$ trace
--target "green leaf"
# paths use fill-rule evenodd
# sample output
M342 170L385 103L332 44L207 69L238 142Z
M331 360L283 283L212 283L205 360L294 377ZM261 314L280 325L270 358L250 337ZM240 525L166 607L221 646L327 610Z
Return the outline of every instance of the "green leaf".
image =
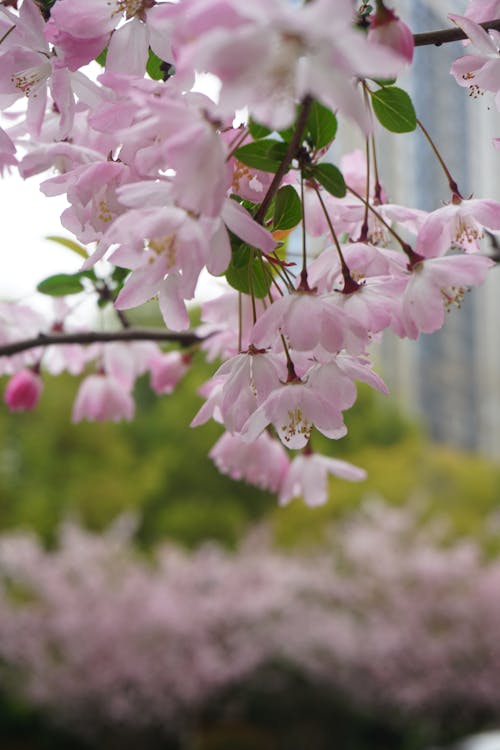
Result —
M306 124L306 133L310 138L314 147L317 149L323 148L333 140L337 131L337 118L333 112L318 102L314 100Z
M410 132L416 129L416 114L411 100L408 94L403 90L397 87L390 86L371 93L371 97L373 109L378 120L387 130L397 133L403 133Z
M313 165L308 172L313 177L330 193L336 197L341 198L345 196L346 192L346 186L344 178L339 169L334 165L330 163L320 163L322 164Z
M108 49L106 46L101 53L95 58L95 60L101 67L105 67L106 61Z
M275 173L278 169L285 156L287 149L287 144L271 139L263 139L247 144L239 148L235 151L235 157L240 161L248 166L264 171Z
M256 122L251 118L248 123L248 129L251 136L255 140L261 139L271 134L272 130L266 126Z
M52 296L63 296L75 294L85 291L81 279L82 273L78 273L76 274L59 274L48 277L42 281L37 286L37 290L44 294Z
M82 257L87 259L88 255L84 247L79 244L71 239L59 236L47 236L44 238L50 241L61 245L71 250Z
M162 60L149 48L149 55L148 60L146 66L146 70L149 76L154 80L163 80L164 74L162 67Z
M397 78L390 78L388 79L373 79L375 83L377 83L380 87L384 87L393 86L396 82Z
M291 126L285 129L278 131L283 140L288 143L291 139L295 131L295 125L291 125Z
M255 297L262 298L266 296L269 290L271 282L271 273L268 274L264 269L264 262L256 252L247 245L242 244L233 252L233 256L225 275L228 282L232 287L238 291L248 294L254 293Z
M126 279L130 272L130 270L122 267L116 266L112 272L111 277L114 281L118 283L122 283Z
M290 185L285 185L278 190L275 201L273 220L273 230L286 230L294 227L302 220L302 209L301 202L296 190Z

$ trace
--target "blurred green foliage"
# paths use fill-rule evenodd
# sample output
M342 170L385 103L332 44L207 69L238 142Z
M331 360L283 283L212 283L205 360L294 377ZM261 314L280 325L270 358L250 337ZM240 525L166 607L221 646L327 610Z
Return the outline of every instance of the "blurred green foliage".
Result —
M212 372L197 354L193 368L172 396L156 398L144 377L136 386L137 416L131 424L93 423L72 424L70 417L78 383L72 377L46 378L44 395L36 413L12 414L0 407L0 529L23 526L37 530L50 544L61 520L73 518L94 529L102 529L122 512L131 511L139 516L138 541L147 546L169 535L190 546L210 537L233 546L248 527L264 517L271 519L278 542L285 545L308 544L320 541L329 524L370 496L380 496L394 504L417 498L436 512L447 514L456 533L483 534L485 516L494 511L500 492L500 468L482 459L426 443L421 431L398 412L392 401L360 385L358 402L346 416L350 434L337 443L315 436L314 447L321 452L347 459L368 469L369 480L357 484L331 479L331 499L325 506L312 510L296 499L288 508L279 508L273 496L220 475L206 455L222 430L214 422L193 430L188 425L203 401L197 394L198 387Z

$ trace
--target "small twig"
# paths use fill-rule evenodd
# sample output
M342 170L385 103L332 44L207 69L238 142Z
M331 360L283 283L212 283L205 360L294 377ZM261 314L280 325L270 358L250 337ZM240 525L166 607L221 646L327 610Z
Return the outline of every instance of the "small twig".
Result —
M199 343L204 339L191 332L181 333L170 332L162 329L140 329L128 328L124 330L108 331L90 331L74 333L60 333L46 334L40 333L37 337L21 340L8 344L0 346L0 356L10 356L27 350L54 345L81 344L89 344L98 342L133 341L145 340L177 343L184 347Z

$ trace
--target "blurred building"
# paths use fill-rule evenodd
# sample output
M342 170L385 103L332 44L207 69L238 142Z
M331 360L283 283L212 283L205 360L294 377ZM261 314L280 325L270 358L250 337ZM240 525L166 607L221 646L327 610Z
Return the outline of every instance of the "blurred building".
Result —
M399 341L388 334L380 348L380 366L392 391L410 411L421 419L434 439L448 442L466 449L477 450L495 459L500 459L500 351L498 330L500 326L500 272L494 268L486 285L466 296L461 310L451 312L444 329L432 335L422 335L418 342ZM463 53L462 43L416 49L414 68L402 85L411 92L418 114L437 143L463 194L500 199L500 152L493 149L492 138L500 135L500 118L492 99L473 100L450 77L449 70L454 59ZM450 198L446 180L424 137L418 132L390 138L390 158L383 160L383 176L392 198L430 211ZM461 13L467 2L443 0L399 0L395 4L403 18L407 19L414 31L426 31L449 26L448 12Z

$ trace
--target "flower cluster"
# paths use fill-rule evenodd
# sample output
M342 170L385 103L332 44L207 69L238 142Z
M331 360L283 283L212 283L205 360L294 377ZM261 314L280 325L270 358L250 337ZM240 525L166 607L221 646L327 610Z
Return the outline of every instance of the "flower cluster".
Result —
M286 0L154 2L150 0L59 0L49 3L22 0L19 10L0 6L0 104L12 123L1 133L0 168L16 166L23 177L42 176L41 189L46 196L65 195L69 204L61 216L62 225L80 242L71 246L86 257L80 273L43 280L39 291L57 296L92 289L101 307L111 302L126 328L128 311L156 297L166 327L181 340L190 323L188 307L203 271L226 278L229 290L205 305L198 333L208 357L224 361L204 390L207 399L192 425L214 418L227 430L212 453L221 470L278 492L282 503L302 494L312 504L325 502L330 472L354 481L364 478L362 469L315 455L310 443L315 430L336 441L346 434L343 414L356 400L356 380L387 390L370 365L370 348L385 329L411 339L440 329L451 306L459 306L467 289L482 284L493 261L478 252L483 231L500 231L500 203L463 196L440 156L450 191L448 204L429 213L389 202L379 176L376 143L377 127L401 134L420 127L410 97L392 81L413 61L413 35L401 19L380 0L374 13L366 3L356 9L352 0L319 0L296 4ZM190 353L164 355L155 344L116 343L87 351L77 345L58 357L58 366L79 374L90 359L97 369L83 381L74 407L74 419L131 419L134 409L131 391L135 378L149 370L155 390L169 393L189 362ZM498 91L498 32L486 32L469 17L452 16L480 51L456 62L452 71L462 85ZM54 368L53 347L43 347L44 325L39 325L34 350L5 360L4 371L14 373L4 398L11 409L34 407L41 390L40 367ZM340 116L347 118L366 140L365 153L344 154L340 169L327 159ZM8 311L0 322L1 341L12 342L35 325L28 310ZM213 97L200 92L200 74L216 83ZM86 66L96 59L104 66L93 77ZM50 331L65 334L65 320L58 319ZM301 233L299 262L293 253ZM290 460L286 449L302 452Z
M103 730L141 732L152 728L181 731L209 703L268 663L284 660L358 709L401 721L421 721L426 727L446 725L453 710L465 729L478 730L477 717L483 722L499 720L499 561L484 561L476 543L469 541L442 544L447 529L420 524L416 510L398 510L379 504L371 504L333 531L328 546L312 556L275 551L263 530L253 533L234 554L209 545L188 554L169 543L157 549L153 560L140 558L130 542L131 525L123 518L102 537L68 526L62 532L58 548L47 553L33 536L11 533L0 539L0 656L4 686L19 690L30 702L78 732L101 737Z

